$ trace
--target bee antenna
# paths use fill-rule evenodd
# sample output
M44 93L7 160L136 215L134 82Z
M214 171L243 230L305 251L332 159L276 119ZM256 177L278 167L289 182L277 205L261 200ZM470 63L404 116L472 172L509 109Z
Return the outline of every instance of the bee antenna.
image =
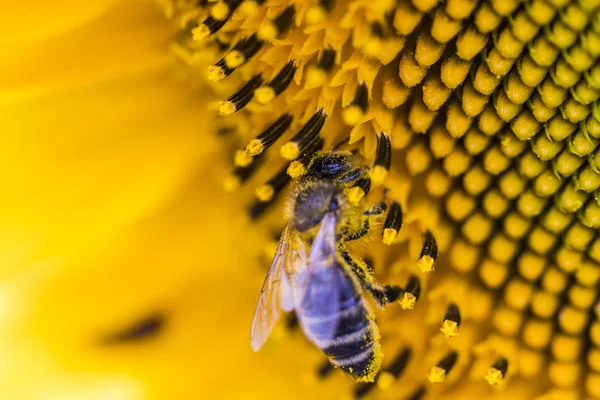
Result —
M349 142L349 137L346 138L340 141L334 145L332 150L335 151L340 150L338 149Z

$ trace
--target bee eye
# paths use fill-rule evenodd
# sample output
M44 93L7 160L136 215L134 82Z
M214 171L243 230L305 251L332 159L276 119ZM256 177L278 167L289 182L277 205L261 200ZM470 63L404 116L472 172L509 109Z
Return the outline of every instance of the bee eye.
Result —
M148 316L145 318L120 331L114 333L107 336L102 342L107 345L121 344L146 339L158 335L163 328L166 322L166 316L160 313L156 313Z

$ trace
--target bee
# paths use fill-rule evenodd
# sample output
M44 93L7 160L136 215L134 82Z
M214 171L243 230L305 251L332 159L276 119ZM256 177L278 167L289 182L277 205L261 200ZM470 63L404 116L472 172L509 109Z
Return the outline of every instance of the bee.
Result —
M370 191L372 172L378 165L389 170L391 148L388 135L378 134L378 150L373 170L365 166L357 166L357 157L349 152L336 150L316 153L309 161L304 174L295 180L285 207L287 224L282 233L273 259L262 287L251 328L251 347L257 352L265 342L281 313L295 310L299 324L306 337L327 356L332 364L359 381L372 381L380 368L382 359L379 330L374 320L374 314L363 294L363 290L368 291L380 307L398 298L401 291L400 287L377 284L363 262L353 258L344 243L364 237L369 231L369 220L371 216L381 215L386 208L385 201L367 208L364 197Z

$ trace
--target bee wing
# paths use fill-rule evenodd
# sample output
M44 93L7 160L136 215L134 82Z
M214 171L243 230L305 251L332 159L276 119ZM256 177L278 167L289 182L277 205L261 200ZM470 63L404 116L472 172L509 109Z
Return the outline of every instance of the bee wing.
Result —
M283 231L275 254L264 281L258 301L251 328L251 346L254 351L258 351L267 339L282 311L290 311L294 309L295 305L290 275L296 268L300 269L302 260L306 258L304 244L293 232L289 224Z
M295 296L302 296L296 299L296 306L300 323L306 336L315 343L331 340L335 335L339 321L340 296L342 272L338 265L336 245L336 218L335 213L331 212L324 217L319 231L312 245L308 266L304 272L296 275L295 286L300 281L303 287L295 287Z

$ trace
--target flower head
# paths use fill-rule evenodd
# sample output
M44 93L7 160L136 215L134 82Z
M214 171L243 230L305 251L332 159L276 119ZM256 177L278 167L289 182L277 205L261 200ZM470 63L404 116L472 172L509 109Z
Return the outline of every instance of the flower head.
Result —
M205 74L215 93L226 96L218 109L225 117L217 123L234 129L246 156L236 160L232 179L238 183L259 181L264 174L273 176L256 191L260 208L252 208L256 219L276 198L290 179L302 174L314 150L342 143L375 163L370 176L373 186L385 185L394 198L382 230L384 246L370 241L364 253L374 258L376 275L410 286L417 279L420 293L405 289L399 299L400 307L391 307L378 317L386 359L375 384L355 389L355 399L377 387L382 399L389 388L407 385L415 399L427 394L457 393L486 381L496 390L505 390L510 381L538 379L526 388L511 389L525 398L600 397L600 322L598 318L598 286L600 279L600 113L597 109L600 92L600 35L597 28L600 5L596 1L531 0L527 1L419 0L288 1L220 0L216 3L179 1L167 3L181 25L181 35L173 45L198 74ZM379 133L390 135L394 162L377 163ZM359 199L366 193L357 185L348 198Z

